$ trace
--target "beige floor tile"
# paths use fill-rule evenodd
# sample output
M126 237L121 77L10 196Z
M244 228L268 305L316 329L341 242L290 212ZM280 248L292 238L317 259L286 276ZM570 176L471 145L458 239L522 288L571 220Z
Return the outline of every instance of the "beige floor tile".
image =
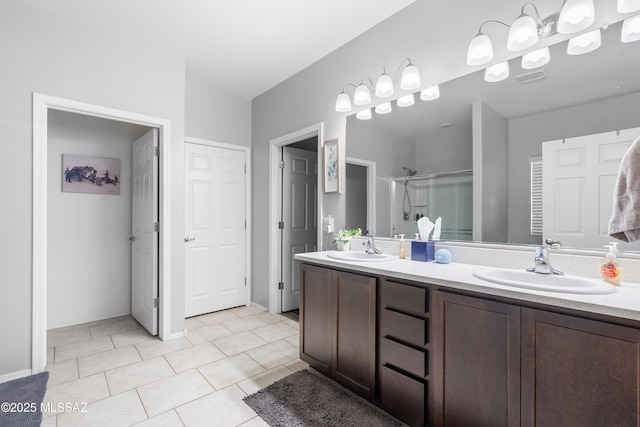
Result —
M47 388L43 402L46 404L56 405L60 403L64 404L88 403L108 397L110 394L104 374L100 373L95 375L59 385ZM54 413L48 412L43 414L44 417L55 415Z
M79 378L77 359L74 359L56 364L48 364L45 370L49 371L49 378L47 383L47 387L50 387L75 380Z
M207 325L211 325L225 321L235 319L239 317L236 314L229 310L222 311L211 313L196 317L199 321Z
M126 331L139 329L143 329L141 325L136 321L132 318L128 318L124 320L119 320L115 322L111 322L95 326L89 328L91 334L94 338L98 337Z
M250 332L244 332L216 340L212 343L227 355L234 355L266 344L267 342Z
M241 424L239 427L269 427L269 423L268 425L261 417L257 416L246 422Z
M297 348L283 341L278 341L244 352L267 369L271 369L289 362L293 361L299 357L299 352Z
M241 353L198 368L202 374L213 386L216 390L220 390L233 384L265 371L265 368L244 353Z
M78 358L78 367L80 378L85 377L97 373L117 368L135 363L142 360L134 346L128 346L84 357Z
M187 331L191 331L197 329L206 325L206 324L201 321L196 317L191 317L193 318L189 318L185 319L185 328Z
M50 365L55 363L55 349L53 348L48 348L47 351L47 365Z
M115 347L118 348L140 343L147 341L153 341L157 340L157 337L152 336L149 332L142 328L135 329L126 331L112 334L111 337Z
M184 425L175 411L176 410L171 410L134 425L136 427L184 427Z
M47 417L43 417L41 422L40 427L57 427L57 416L51 416Z
M237 315L237 316L242 317L264 313L265 313L265 311L256 307L250 306L241 306L234 308L230 309L230 311Z
M104 372L112 395L136 388L143 385L174 375L174 371L162 356L132 364Z
M278 314L271 314L267 312L265 312L252 316L263 321L268 324L269 324L286 321L287 319L286 317Z
M285 364L286 367L295 372L309 368L309 365L305 362L299 359L298 359L291 362Z
M284 366L280 366L262 373L235 384L238 386L248 395L250 395L293 373L294 372Z
M71 326L73 330L74 329L88 328L100 325L117 322L119 318L107 318L109 319L104 319L95 321L87 322Z
M47 335L47 348L57 347L62 345L74 343L82 341L90 340L92 337L88 328L83 328L79 329L69 329L54 333L48 332Z
M284 321L284 322L290 326L295 328L299 330L299 322L293 321L295 320L288 319Z
M201 397L214 391L214 390L204 377L196 370L192 370L157 381L138 388L138 393L150 417L154 416Z
M188 331L186 338L193 344L196 345L206 343L224 337L230 336L234 333L228 329L220 324L215 324L213 325L205 326L192 331Z
M143 359L149 359L175 351L192 346L192 343L183 337L164 341L157 338L151 341L146 341L135 345L135 346Z
M223 326L235 333L246 331L266 326L269 324L259 319L255 316L247 316L233 320L222 322Z
M210 343L206 343L167 354L164 356L174 370L179 373L222 359L227 356Z
M255 412L245 404L242 400L245 395L238 387L234 385L206 396L177 408L176 410L183 421L186 427L208 427L212 426L221 427L234 427L255 417Z
M297 329L292 327L284 322L280 322L278 323L258 328L252 330L253 333L268 342L271 342L283 339L290 336L294 335L299 332Z
M126 427L146 419L147 415L135 390L133 390L119 394L88 404L85 413L79 413L75 412L58 414L58 427L90 426L93 427Z
M300 340L300 338L299 333L297 333L282 340L285 341L297 348L299 348Z
M109 336L106 336L81 342L63 345L55 348L55 363L59 363L65 361L73 359L103 352L114 349L113 342Z

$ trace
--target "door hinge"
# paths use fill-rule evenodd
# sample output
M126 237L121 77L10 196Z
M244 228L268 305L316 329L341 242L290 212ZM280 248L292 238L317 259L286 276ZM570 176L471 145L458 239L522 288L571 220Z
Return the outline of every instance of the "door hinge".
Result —
M155 156L159 156L160 154L160 148L158 147L154 147L154 154Z
M244 280L244 284L246 287L247 283L247 279L245 276Z
M284 229L284 223L285 222L281 221L279 222L278 223L278 228L282 230Z
M158 308L159 306L159 298L154 298L153 302L153 306L154 308Z
M155 232L159 232L160 230L160 226L159 222L155 222L153 226L154 233Z
M283 290L284 288L284 282L278 282L278 288L279 290Z
M247 172L247 165L245 162L244 167L244 171L246 175Z
M245 231L247 228L247 222L245 219L244 224Z
M284 169L285 166L285 162L283 161L279 161L278 166L280 169Z

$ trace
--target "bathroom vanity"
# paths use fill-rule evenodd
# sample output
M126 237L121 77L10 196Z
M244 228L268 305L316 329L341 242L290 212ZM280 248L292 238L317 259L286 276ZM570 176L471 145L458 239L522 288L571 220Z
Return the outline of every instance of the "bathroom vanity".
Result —
M396 259L386 262L351 262L327 258L327 251L295 255L301 265L300 357L314 368L412 426L615 426L638 425L640 413L640 287L630 284L620 287L613 293L596 295L557 293L514 288L482 281L473 274L488 267L452 263L445 265Z

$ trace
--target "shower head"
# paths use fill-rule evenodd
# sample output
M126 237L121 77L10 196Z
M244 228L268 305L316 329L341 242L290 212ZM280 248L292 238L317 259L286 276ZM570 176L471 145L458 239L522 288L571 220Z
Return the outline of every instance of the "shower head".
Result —
M407 176L412 176L416 174L418 172L415 170L413 170L404 166L403 165L403 170L406 172Z

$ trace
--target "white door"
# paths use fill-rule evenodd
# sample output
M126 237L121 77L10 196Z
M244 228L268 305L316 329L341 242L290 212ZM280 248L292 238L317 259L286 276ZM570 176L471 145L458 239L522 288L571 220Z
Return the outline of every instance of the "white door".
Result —
M562 246L600 248L612 239L608 235L608 225L612 208L614 188L621 159L628 148L640 132L640 128L636 128L547 142L543 143L543 241L549 239L562 241Z
M185 261L186 317L207 313L246 304L246 245L245 241L246 225L245 209L246 197L246 160L244 151L223 148L191 143L185 143Z
M299 308L300 289L298 263L294 262L293 256L297 253L302 253L316 251L317 245L317 176L318 172L317 153L315 152L287 147L283 147L283 196L282 219L283 223L282 242L282 268L281 272L282 300L281 310L285 312Z
M132 290L131 312L134 318L153 335L157 335L158 331L158 234L154 226L158 219L158 157L155 152L158 145L158 134L157 129L153 129L133 143L132 154Z

